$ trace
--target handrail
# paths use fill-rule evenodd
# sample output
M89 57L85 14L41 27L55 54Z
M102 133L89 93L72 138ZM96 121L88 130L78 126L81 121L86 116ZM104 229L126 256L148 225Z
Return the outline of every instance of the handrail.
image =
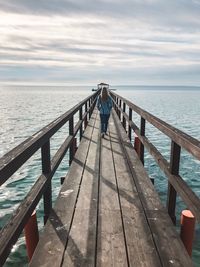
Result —
M139 115L158 129L183 148L193 155L195 157L200 160L200 141L185 133L177 128L174 127L160 119L148 112L139 107L128 100L126 98L122 97L115 93L111 92L110 94L115 97L122 100L125 103L133 110Z
M67 121L69 121L72 116L86 103L93 97L97 95L98 91L82 101L78 104L69 110L64 114L58 118L53 121L42 129L37 132L27 139L22 143L9 152L0 159L0 185L1 185L18 169L46 142L46 140L53 136Z
M80 139L82 138L83 128L83 121L87 125L88 117L89 115L89 119L96 104L97 97L100 91L99 90L85 99L36 133L12 150L3 156L0 160L0 186L31 157L37 150L41 148L42 160L42 173L38 178L26 196L7 223L0 232L0 266L4 266L3 265L10 252L12 247L18 239L32 213L43 195L44 199L44 222L46 222L50 213L52 207L52 203L51 180L55 172L67 151L69 148L70 159L70 163L74 155L74 139L78 132L80 132ZM57 151L52 159L50 159L50 138L69 120L69 135ZM79 110L79 120L74 126L74 116ZM83 108L85 105L85 111L83 114Z
M137 106L125 98L113 92L110 92L114 105L117 114L121 121L123 126L128 133L129 138L132 139L131 131L134 131L138 137L140 141L140 146L139 157L144 164L144 146L155 160L160 168L165 174L168 178L168 183L167 206L168 212L174 224L176 223L175 208L176 210L176 197L177 193L178 193L188 208L192 211L196 218L199 223L200 221L200 199L194 192L187 184L179 174L179 168L181 149L184 149L199 160L200 160L200 141L192 137L178 129L172 126L146 111ZM171 139L171 149L170 162L167 161L153 144L149 140L145 135L145 125L146 121L162 132ZM132 120L132 111L136 112L141 118L140 125L140 129ZM126 105L129 109L129 114L126 113ZM128 126L128 132L127 129L127 124Z

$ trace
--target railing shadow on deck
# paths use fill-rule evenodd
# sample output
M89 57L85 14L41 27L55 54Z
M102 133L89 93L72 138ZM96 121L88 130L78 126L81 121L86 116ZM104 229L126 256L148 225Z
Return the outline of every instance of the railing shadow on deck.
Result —
M75 263L77 262L78 264L78 260L80 260L81 257L83 259L84 257L76 244L73 239L70 235L65 226L62 222L54 209L52 209L51 213L51 217L50 222L52 226L60 240L63 244L63 246L66 246L66 238L68 242L69 239L70 241L73 245L72 247L71 254L72 256L76 256L76 257L73 257ZM79 259L77 259L77 255L78 255Z
M13 246L16 243L28 220L42 197L44 201L44 224L45 224L52 209L52 195L51 180L65 155L69 150L69 163L71 163L73 159L75 151L75 138L79 135L80 141L94 108L100 91L97 91L69 110L64 114L36 133L12 150L5 155L0 160L0 186L6 182L26 161L40 149L41 150L42 173L38 178L33 186L5 226L0 230L0 266L2 266L10 253ZM68 121L69 135L52 158L50 156L50 139L57 133L60 128L64 126ZM74 126L74 117L78 113L79 118L78 122Z
M167 201L166 205L168 213L171 218L173 223L176 224L176 205L177 195L180 196L187 208L192 211L198 223L200 223L200 199L184 180L181 176L179 172L181 149L183 149L198 160L200 160L200 141L172 126L132 103L132 102L121 96L113 92L110 92L113 102L114 108L127 134L127 138L132 142L134 142L133 133L139 138L139 157L144 165L144 147L154 159L160 168L164 173L168 179L168 184ZM169 163L160 152L150 141L145 134L145 128L146 122L147 122L161 132L171 140L170 160ZM133 120L133 112L140 116L140 128L135 124Z

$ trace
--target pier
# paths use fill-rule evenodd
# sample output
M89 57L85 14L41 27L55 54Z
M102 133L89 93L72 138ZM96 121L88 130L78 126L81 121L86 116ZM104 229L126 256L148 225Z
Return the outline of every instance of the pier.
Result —
M44 230L40 235L39 241L29 265L33 267L40 266L129 266L140 267L177 266L184 267L194 266L175 227L176 223L176 199L178 194L195 217L197 222L200 223L200 199L186 183L179 173L179 168L181 149L184 149L200 161L200 142L194 138L173 127L114 92L110 92L113 102L113 109L110 117L108 134L102 139L99 131L100 121L96 103L100 89L96 92L81 102L8 153L0 161L0 184L5 183L36 151L41 150L42 172L29 192L11 218L0 233L0 267L4 264L13 246L19 237L42 197L44 202ZM166 208L163 206L151 180L144 167L144 148L149 152L167 178L168 187ZM169 163L146 136L146 126L147 122L164 134L171 140L170 160ZM66 153L69 153L70 168L63 179L60 191L54 205L52 205L52 187L51 180ZM58 130L68 123L69 134L54 156L51 158L51 150L50 139ZM135 125L134 118L135 113L140 116L140 126ZM133 145L137 137L137 147ZM80 141L77 148L77 137ZM75 116L79 119L75 122Z

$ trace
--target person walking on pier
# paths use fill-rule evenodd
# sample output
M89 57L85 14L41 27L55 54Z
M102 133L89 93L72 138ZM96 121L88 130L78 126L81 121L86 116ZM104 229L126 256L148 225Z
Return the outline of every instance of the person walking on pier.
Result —
M102 91L101 89L101 94L99 96L97 100L97 107L100 113L101 129L101 136L104 137L105 133L107 136L107 131L108 123L112 107L112 100L110 96L106 87L103 87Z

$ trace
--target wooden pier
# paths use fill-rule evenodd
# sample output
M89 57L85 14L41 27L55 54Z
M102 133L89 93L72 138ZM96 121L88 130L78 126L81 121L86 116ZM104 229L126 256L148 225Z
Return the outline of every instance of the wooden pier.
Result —
M38 133L31 139L12 151L1 160L0 169L1 181L5 181L40 147L42 154L43 172L10 221L0 233L0 244L1 266L9 254L11 247L16 241L28 219L42 196L44 196L44 207L45 227L30 263L30 267L45 266L109 266L127 266L142 267L175 266L185 267L194 266L175 228L176 218L175 214L176 200L176 194L180 195L199 223L200 215L200 200L188 186L180 176L178 172L179 167L180 147L188 150L191 154L200 159L200 148L199 141L170 126L116 94L112 93L114 107L110 118L108 135L101 139L99 127L100 123L98 112L95 105L99 90L95 94L85 100ZM163 207L151 181L143 166L144 160L144 145L167 175L169 183L167 208ZM172 141L170 162L168 163L156 148L149 141L145 135L145 124L146 120L170 137ZM65 178L58 197L53 208L51 202L51 177L69 148L71 166ZM50 158L50 137L69 120L69 135L52 160ZM137 154L132 144L134 131L140 139L140 148ZM133 123L132 114L135 110L141 117L140 129ZM76 153L74 147L74 139L79 131L81 141ZM75 112L79 112L79 120L74 127L74 116Z

